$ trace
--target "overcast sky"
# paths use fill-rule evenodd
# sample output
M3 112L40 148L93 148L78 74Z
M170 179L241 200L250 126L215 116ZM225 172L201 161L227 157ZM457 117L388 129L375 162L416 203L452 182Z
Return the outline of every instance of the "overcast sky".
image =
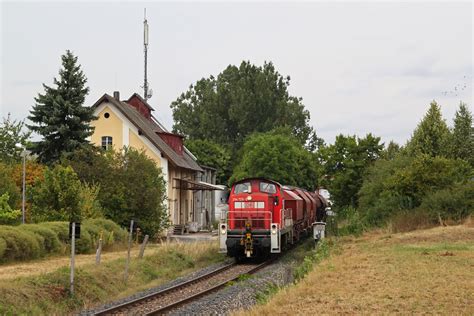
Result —
M229 64L238 65L243 59L259 65L271 60L281 74L291 76L290 94L304 98L303 102L311 114L311 123L327 142L333 142L337 133L362 135L371 132L386 142L393 140L404 144L434 98L438 102L449 125L460 100L467 102L472 112L473 96L473 3L429 2L408 3L398 2L379 3L371 2L330 3L320 2L242 2L238 3L194 2L155 3L99 2L2 2L1 6L1 68L0 115L4 117L9 113L16 119L25 119L38 92L43 92L42 83L51 84L60 67L60 55L69 49L78 55L91 90L85 104L91 105L103 94L119 90L124 100L135 92L142 93L143 75L143 10L146 6L150 30L149 61L149 82L154 94L149 103L155 108L154 115L169 129L173 124L170 103L200 78L218 74Z

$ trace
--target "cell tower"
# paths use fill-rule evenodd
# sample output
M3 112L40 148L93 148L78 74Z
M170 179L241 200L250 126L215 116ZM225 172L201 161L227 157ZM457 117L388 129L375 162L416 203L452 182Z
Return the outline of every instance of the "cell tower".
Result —
M146 102L152 95L152 90L148 88L147 71L147 58L148 42L149 44L148 37L148 25L146 17L146 7L144 10L144 86L143 84L144 92L144 98Z

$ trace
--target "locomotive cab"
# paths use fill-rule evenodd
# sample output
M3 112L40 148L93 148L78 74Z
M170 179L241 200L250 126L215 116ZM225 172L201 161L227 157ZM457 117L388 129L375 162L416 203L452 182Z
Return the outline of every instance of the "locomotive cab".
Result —
M227 218L221 223L219 231L220 248L220 252L227 252L229 256L238 258L245 257L249 257L264 256L269 253L280 252L280 236L282 200L281 195L281 184L270 180L258 178L252 178L239 181L234 184L231 189L229 199L229 209L227 213Z

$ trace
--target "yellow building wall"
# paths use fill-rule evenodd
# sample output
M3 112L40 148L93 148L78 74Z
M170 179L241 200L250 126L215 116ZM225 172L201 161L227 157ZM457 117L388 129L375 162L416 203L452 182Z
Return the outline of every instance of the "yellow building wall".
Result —
M120 150L123 146L123 123L118 116L117 117L107 105L98 115L98 119L90 123L95 128L92 136L91 137L91 143L95 144L95 145L100 147L102 144L102 136L112 136L112 143L115 150ZM103 117L105 113L109 113L110 116L107 118Z
M141 137L137 135L131 130L129 130L129 146L141 151L142 149L148 157L154 161L158 168L162 167L161 166L161 158L152 151L140 138Z

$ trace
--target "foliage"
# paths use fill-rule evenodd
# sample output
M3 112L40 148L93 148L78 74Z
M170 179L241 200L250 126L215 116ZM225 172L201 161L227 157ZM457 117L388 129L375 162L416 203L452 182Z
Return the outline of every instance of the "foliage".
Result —
M0 195L7 193L9 197L8 203L11 208L16 209L19 204L21 200L21 191L20 187L16 185L13 176L14 173L12 165L8 165L0 162Z
M435 101L431 101L430 107L422 120L415 129L411 138L406 145L406 150L409 155L415 156L421 154L426 154L430 156L447 156L448 152L449 130L442 116L440 106Z
M103 217L103 212L102 208L98 199L98 195L100 190L100 186L98 185L83 183L79 192L80 196L80 204L81 214L83 218L99 218Z
M23 149L16 146L19 144L25 148L28 144L28 140L31 133L29 132L22 131L24 126L24 122L22 121L17 122L16 120L12 120L9 113L7 118L3 118L3 122L0 126L0 161L8 163L17 162L21 161L21 157Z
M358 205L357 194L362 185L364 172L372 163L378 159L383 148L383 144L380 144L380 137L375 137L371 134L367 134L364 138L359 138L355 136L350 136L338 135L334 144L322 148L315 154L323 167L321 182L331 193L331 197L336 207L342 208L350 206L355 207Z
M195 139L195 140L186 140L186 146L196 157L199 164L211 167L218 169L217 170L216 182L220 184L225 184L231 175L231 155L230 150L226 147L220 145L212 141L208 140Z
M359 211L352 207L348 207L338 212L338 216L345 219L345 224L338 229L338 234L343 236L346 235L361 236L365 229L365 224Z
M251 177L265 177L279 182L283 184L299 186L311 190L315 189L317 185L317 176L315 170L314 162L310 153L292 136L288 134L284 134L279 131L273 131L267 133L251 135L245 143L241 151L242 155L239 164L235 167L234 172L230 180L231 183L244 178Z
M152 236L169 225L164 203L166 196L166 187L161 170L142 152L129 148L121 152L105 151L94 149L82 149L77 151L69 157L63 159L63 164L72 166L77 173L81 181L99 186L97 197L103 210L105 217L111 219L126 228L129 224L130 220L134 219L143 232Z
M221 73L216 78L212 76L206 79L199 80L171 104L174 121L173 130L186 136L190 139L206 139L222 145L232 144L233 149L238 149L242 144L246 136L256 132L267 132L277 127L288 126L296 138L303 144L307 141L312 129L309 125L310 112L305 109L301 98L290 96L288 92L290 77L283 78L276 70L271 62L258 67L243 60L239 67L230 65Z
M94 118L92 109L83 105L85 98L89 91L89 88L85 86L87 80L80 66L77 62L77 57L73 55L68 49L62 57L62 68L59 72L60 80L54 79L54 83L57 87L50 87L44 84L44 94L39 94L35 99L36 103L33 107L28 118L34 125L27 125L32 131L42 136L42 140L34 143L32 148L34 153L38 155L38 159L42 162L51 164L59 160L61 154L71 153L76 149L84 146L88 144L87 137L91 136L94 128L89 124Z
M17 261L22 260L30 260L52 254L64 254L69 251L69 246L70 242L68 232L69 222L44 222L37 224L26 224L13 227L11 226L0 226L0 263ZM126 231L111 221L102 219L93 219L84 221L81 226L81 238L76 240L76 249L77 253L91 253L96 249L99 238L103 236L103 245L104 249L108 249L118 245L124 245L128 235Z
M396 143L394 141L390 141L389 143L380 154L380 157L387 160L391 160L395 158L396 156L402 152L402 148Z
M469 164L461 160L454 160L441 157L434 157L424 154L414 157L399 156L391 161L379 160L369 169L359 193L359 208L370 225L382 225L392 215L402 210L413 209L421 205L423 199L426 195L449 187L459 183L463 183L472 176L472 169Z
M444 189L428 193L423 199L420 209L425 210L429 214L432 221L437 221L438 219L445 220L451 219L457 221L461 220L474 213L474 181L470 181L466 183L458 183L452 186L447 187Z
M8 203L9 199L9 195L8 192L7 192L0 196L0 225L12 225L18 223L23 213L19 210L13 210L9 204Z
M60 165L56 165L53 169L46 168L44 172L44 179L36 184L32 191L32 217L35 222L48 221L71 221L80 222L81 218L81 193L82 185L77 175L71 167L64 167Z
M459 109L455 112L454 125L450 142L451 147L450 153L450 157L462 159L470 162L471 166L474 166L474 131L472 114L464 103L460 102Z

